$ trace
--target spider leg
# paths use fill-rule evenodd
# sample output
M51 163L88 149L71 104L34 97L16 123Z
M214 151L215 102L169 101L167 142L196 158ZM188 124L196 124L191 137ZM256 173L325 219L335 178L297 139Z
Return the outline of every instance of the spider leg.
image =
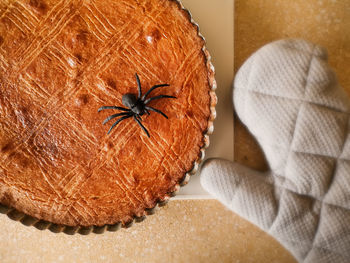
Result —
M126 108L114 106L102 106L104 107L100 107L98 110L98 112L102 111L103 110L109 109L113 109L125 111L129 111L131 110Z
M122 112L124 113L120 113L112 115L111 115L108 117L103 121L103 125L107 123L109 121L117 117L127 115L132 115L132 113L130 112Z
M153 90L158 88L161 87L166 87L171 85L168 84L159 84L161 85L156 85L151 88L143 95L141 99L142 101L145 100L145 99Z
M152 97L148 99L145 101L144 100L144 104L146 104L153 100L164 98L175 98L177 97L166 95L161 95L153 97Z
M141 85L139 77L137 73L135 73L136 80L138 88L138 99L140 99L142 95L141 89Z
M138 118L141 122L142 120L142 119L140 115L137 114L135 115L137 119Z
M137 118L134 114L134 118L135 120L146 134L147 134L148 137L150 137L149 132L147 130Z
M146 106L145 109L153 111L160 114L166 118L167 120L168 118L168 116L161 111L152 107Z
M134 115L127 115L129 116L125 116L117 120L110 128L107 134L109 134L114 127L120 122L124 120L133 116Z

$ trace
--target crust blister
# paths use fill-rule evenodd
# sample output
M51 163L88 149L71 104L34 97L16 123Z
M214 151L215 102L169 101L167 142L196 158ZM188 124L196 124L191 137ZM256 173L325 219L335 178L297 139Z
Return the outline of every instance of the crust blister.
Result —
M215 69L211 61L211 57L206 47L206 42L204 37L200 32L199 25L194 21L190 11L184 7L180 0L173 0L188 16L188 18L192 24L196 27L198 36L205 42L202 48L202 52L204 53L208 70L208 80L211 88L210 93L211 102L210 107L210 116L208 120L208 126L206 130L203 134L203 145L200 150L198 157L194 162L191 171L186 172L175 187L175 190L165 195L164 200L157 200L156 205L151 208L146 208L144 216L134 216L131 221L124 224L120 222L113 224L108 224L101 226L69 226L60 224L56 224L48 221L38 219L23 213L13 208L0 204L0 213L6 214L11 220L19 221L26 226L33 226L40 230L44 230L48 229L54 233L60 233L62 232L69 235L73 235L77 233L83 235L87 235L91 233L100 234L104 233L106 231L114 232L122 228L128 228L132 226L134 222L141 222L145 220L147 215L152 215L156 212L157 208L164 206L168 203L169 199L177 194L181 186L183 186L187 184L191 176L197 172L200 164L203 160L205 156L205 149L209 147L210 142L209 139L209 135L213 133L214 129L213 121L216 117L216 112L215 107L217 103L217 98L215 92L217 85L214 75L215 75Z

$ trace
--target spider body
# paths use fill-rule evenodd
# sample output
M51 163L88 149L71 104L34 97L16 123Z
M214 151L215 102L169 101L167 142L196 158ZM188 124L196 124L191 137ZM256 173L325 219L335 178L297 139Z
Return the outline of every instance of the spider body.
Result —
M143 102L137 99L135 95L129 93L122 96L122 101L123 105L130 109L132 112L141 116L144 114L145 106Z
M148 130L143 126L141 116L146 113L150 116L150 110L157 113L168 119L168 117L161 111L152 107L146 105L153 100L164 98L175 98L177 97L166 95L159 95L151 98L147 98L150 93L154 90L161 87L166 87L170 84L164 84L156 85L151 88L143 95L142 94L140 80L136 72L135 76L138 88L138 95L136 98L135 94L129 93L122 95L122 104L126 107L110 106L104 106L99 108L97 112L108 109L115 109L123 112L111 115L104 120L102 124L106 124L109 121L115 118L120 117L110 128L107 134L109 134L114 127L123 120L133 117L134 119L146 134L149 138L150 136Z

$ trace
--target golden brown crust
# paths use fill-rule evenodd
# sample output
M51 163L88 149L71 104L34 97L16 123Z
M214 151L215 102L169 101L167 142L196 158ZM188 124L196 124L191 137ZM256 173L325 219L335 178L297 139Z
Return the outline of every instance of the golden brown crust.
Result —
M125 224L135 216L143 217L147 208L151 208L175 189L181 179L199 157L211 113L210 106L216 97L210 92L214 74L207 64L207 55L202 50L204 43L188 16L176 2L167 0L129 1L53 1L15 1L0 7L0 73L0 202L34 217L59 224L74 226L83 226L113 224L120 221ZM144 92L155 84L170 83L170 87L152 93L174 95L176 100L159 100L152 102L153 106L163 111L169 116L169 121L157 114L143 117L144 125L150 130L151 138L147 138L134 121L128 120L120 123L108 137L106 133L109 127L101 125L102 120L115 111L97 113L97 109L104 105L121 105L121 95L128 92L136 93L135 72L140 75Z

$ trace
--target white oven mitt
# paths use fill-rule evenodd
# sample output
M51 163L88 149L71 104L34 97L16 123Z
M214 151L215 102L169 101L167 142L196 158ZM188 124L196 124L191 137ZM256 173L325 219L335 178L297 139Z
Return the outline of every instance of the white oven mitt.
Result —
M211 159L205 163L201 173L201 183L206 190L235 212L255 224L278 240L301 262L350 262L350 105L349 98L337 83L335 75L327 63L327 54L324 49L302 40L282 40L270 44L262 48L248 59L237 74L234 85L234 103L238 116L256 138L265 152L271 171L266 173L261 173L231 162L217 159Z

